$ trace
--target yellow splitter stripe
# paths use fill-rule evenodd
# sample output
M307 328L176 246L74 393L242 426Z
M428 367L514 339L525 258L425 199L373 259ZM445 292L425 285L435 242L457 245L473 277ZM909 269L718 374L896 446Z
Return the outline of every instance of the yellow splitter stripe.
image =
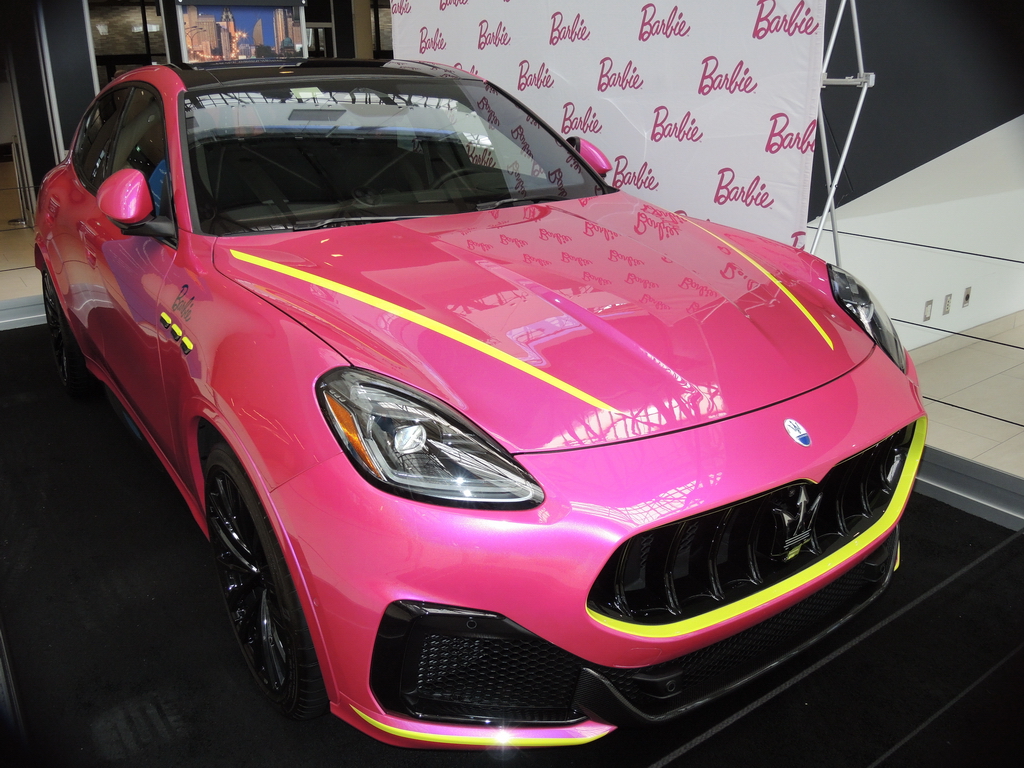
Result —
M372 725L390 734L409 739L428 742L472 746L540 747L545 746L567 746L589 743L607 734L609 730L597 730L591 735L576 737L518 737L502 731L488 733L484 729L480 729L484 735L477 736L461 735L435 734L394 727L378 721L352 705L352 708L359 716Z
M399 305L328 279L262 258L231 249L230 253L238 260L258 266L310 283L397 316L454 340L515 368L581 400L594 407L619 414L617 409L565 382L480 340Z
M903 472L887 509L877 523L830 556L770 587L743 599L692 618L670 624L645 626L621 621L599 614L587 607L587 613L595 621L607 627L629 635L650 638L674 638L705 629L744 614L794 590L829 572L875 543L896 523L908 500L923 452L927 427L927 417L922 417L916 422L914 435Z

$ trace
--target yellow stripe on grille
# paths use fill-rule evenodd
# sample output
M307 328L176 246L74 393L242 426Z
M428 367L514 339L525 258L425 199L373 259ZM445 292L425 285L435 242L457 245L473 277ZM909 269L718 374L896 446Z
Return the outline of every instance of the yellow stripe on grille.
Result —
M637 637L665 639L679 637L706 629L756 609L826 574L879 541L895 525L908 500L923 452L927 427L927 417L922 417L916 422L914 434L904 469L889 505L877 523L831 555L782 581L745 598L692 618L670 624L645 626L614 619L600 614L587 607L587 613L595 621L614 630Z

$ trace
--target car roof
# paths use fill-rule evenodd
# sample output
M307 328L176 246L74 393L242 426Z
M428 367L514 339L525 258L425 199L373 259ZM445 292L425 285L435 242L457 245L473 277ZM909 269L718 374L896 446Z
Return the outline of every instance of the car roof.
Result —
M432 63L398 60L312 59L307 59L298 63L285 61L242 64L235 62L185 65L172 65L187 90L201 89L246 82L259 82L263 83L295 79L296 76L331 79L348 76L357 77L395 75L429 78L460 79L480 81L478 77L452 67Z

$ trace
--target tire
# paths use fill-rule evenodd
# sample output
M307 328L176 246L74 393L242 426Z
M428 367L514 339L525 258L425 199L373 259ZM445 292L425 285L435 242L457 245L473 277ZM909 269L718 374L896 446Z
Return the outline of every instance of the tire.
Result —
M88 370L85 357L72 332L62 308L55 288L48 272L44 270L42 274L42 287L45 316L51 339L51 344L60 380L67 393L74 397L82 397L92 394L96 387L96 380Z
M205 463L207 521L223 598L234 633L250 671L263 693L288 717L300 720L312 719L326 713L329 704L322 676L310 635L287 565L262 505L238 460L222 443L212 449Z

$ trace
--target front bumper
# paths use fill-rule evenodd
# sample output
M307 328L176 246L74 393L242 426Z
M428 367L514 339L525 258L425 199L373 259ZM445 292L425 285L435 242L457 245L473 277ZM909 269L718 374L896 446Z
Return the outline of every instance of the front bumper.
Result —
M924 415L914 384L877 351L850 374L793 400L744 416L669 435L576 451L523 455L518 458L545 488L547 499L537 510L490 513L439 508L397 498L368 487L342 454L302 474L272 493L305 588L306 607L335 713L375 737L405 746L466 746L580 743L610 731L613 723L656 722L679 714L708 697L694 692L666 704L638 706L627 694L632 685L657 689L679 679L681 659L701 650L711 656L722 653L723 642L773 618L801 613L815 593L852 572L847 582L861 582L840 608L815 613L758 660L732 659L727 677L709 677L701 685L720 692L790 655L839 623L883 589L893 564L896 525L911 488L917 461L908 461L886 516L833 557L707 623L679 625L667 631L613 621L588 609L588 595L603 568L623 542L645 531L799 481L820 482L835 465L917 421L917 459L924 439ZM533 717L417 711L371 685L371 664L386 611L395 604L455 606L509 623L575 661L576 673L563 718L543 721ZM810 448L795 443L781 426L787 418L797 419L814 438ZM873 578L863 578L862 570L875 568Z

